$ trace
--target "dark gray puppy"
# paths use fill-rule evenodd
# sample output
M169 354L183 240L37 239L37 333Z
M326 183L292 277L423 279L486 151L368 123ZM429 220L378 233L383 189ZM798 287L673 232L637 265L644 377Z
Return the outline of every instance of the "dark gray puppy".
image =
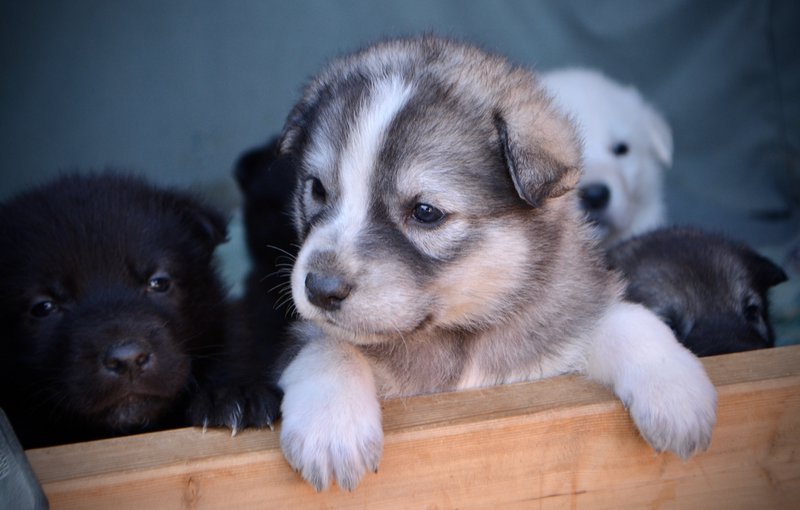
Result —
M672 329L680 341L698 355L703 356L750 350L774 346L774 336L769 318L768 289L788 279L781 268L746 245L718 235L691 228L669 228L654 231L621 243L610 249L608 256L609 264L623 272L628 281L626 296L628 300L644 304L662 318Z

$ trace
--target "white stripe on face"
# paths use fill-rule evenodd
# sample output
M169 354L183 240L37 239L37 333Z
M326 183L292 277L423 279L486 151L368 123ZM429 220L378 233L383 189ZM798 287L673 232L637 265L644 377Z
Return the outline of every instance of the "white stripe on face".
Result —
M294 301L301 315L307 318L314 318L320 312L306 300L305 283L308 260L314 253L322 251L333 251L337 253L339 262L346 264L354 260L355 241L360 232L364 229L371 200L370 183L386 133L392 121L408 100L413 91L411 86L398 77L391 77L375 84L370 95L361 105L345 146L339 157L339 187L338 208L335 218L329 223L319 225L312 230L304 241L292 274L292 292ZM336 160L333 152L322 149L322 144L313 143L313 164L327 165ZM324 133L318 132L315 136L320 137Z
M355 235L364 225L372 194L369 189L370 179L377 165L377 159L389 125L408 100L412 92L412 87L395 76L375 84L367 103L363 104L360 114L352 131L347 146L342 153L339 168L340 175L341 205L335 228L347 238L351 238L349 234Z

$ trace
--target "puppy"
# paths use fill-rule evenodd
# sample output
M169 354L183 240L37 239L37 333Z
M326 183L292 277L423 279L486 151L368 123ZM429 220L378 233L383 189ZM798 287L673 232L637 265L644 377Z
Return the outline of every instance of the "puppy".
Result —
M278 141L276 137L263 145L245 152L236 162L234 175L243 197L242 214L246 237L246 244L250 256L251 268L245 282L244 301L250 325L260 338L260 343L273 345L276 352L280 351L281 340L291 315L288 309L291 299L289 284L290 267L296 255L297 240L291 217L292 196L296 177L293 166L286 159L278 160Z
M662 193L663 170L671 165L673 147L670 127L661 115L645 101L635 88L618 84L597 71L577 68L568 68L543 73L542 82L560 109L576 120L583 141L584 157L584 172L579 185L580 204L596 228L596 232L605 246L662 225L665 220L665 209Z
M724 237L689 228L671 228L658 230L625 241L609 250L607 255L610 266L623 272L627 281L626 299L649 307L667 323L681 342L699 356L713 355L750 350L774 346L774 336L769 317L768 289L788 279L785 272L771 261L755 252L747 246Z
M532 73L468 45L433 37L386 41L334 62L309 84L287 120L278 156L295 162L298 173L294 220L302 243L292 274L292 296L302 320L296 325L297 351L279 378L284 395L281 445L288 462L319 491L335 480L345 489L353 489L365 473L377 469L383 445L379 399L508 383L577 372L612 387L626 405L643 436L657 451L670 450L685 458L708 447L715 418L716 393L698 359L677 342L669 328L643 306L622 301L623 285L617 274L606 269L573 192L580 176L580 147L572 126L554 107Z
M296 254L297 243L290 212L295 180L294 168L288 160L277 160L278 140L274 138L263 145L247 151L239 157L234 168L234 176L243 197L242 215L251 267L244 282L244 296L237 302L243 313L241 325L256 342L259 356L268 366L267 379L276 394L280 394L274 362L287 347L287 328L292 318L289 273Z
M244 367L240 359L250 353L249 339L225 330L229 309L213 263L214 248L226 238L226 222L220 214L179 192L157 188L133 176L109 173L83 176L69 175L13 198L0 207L0 315L3 337L0 347L0 405L7 412L25 448L187 425L244 427L269 425L280 409L278 397L261 380L264 367Z

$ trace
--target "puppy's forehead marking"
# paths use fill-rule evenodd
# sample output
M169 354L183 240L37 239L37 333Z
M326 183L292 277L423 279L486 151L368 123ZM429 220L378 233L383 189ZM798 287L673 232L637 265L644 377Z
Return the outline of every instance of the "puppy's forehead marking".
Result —
M384 144L384 140L392 122L411 96L413 91L410 85L397 76L392 76L372 85L371 93L367 95L348 138L346 146L341 155L339 167L342 202L348 205L341 212L341 220L348 226L362 225L371 202L370 182L378 164L378 156Z
M336 156L331 142L323 129L317 128L318 135L313 137L307 152L306 158L308 166L318 172L327 171L335 166Z

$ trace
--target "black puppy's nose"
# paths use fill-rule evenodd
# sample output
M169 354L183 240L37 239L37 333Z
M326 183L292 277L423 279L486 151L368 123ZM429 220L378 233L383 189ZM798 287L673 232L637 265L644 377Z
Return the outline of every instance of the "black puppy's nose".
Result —
M595 183L581 187L579 193L581 205L585 210L594 211L605 209L607 207L610 200L610 190L607 185L600 183Z
M103 367L108 371L117 375L130 374L137 374L147 370L150 366L152 361L153 355L151 351L144 343L135 341L129 341L111 347L107 350L103 360Z
M325 310L332 311L338 310L342 301L348 297L353 287L345 281L342 277L331 275L327 275L310 272L305 279L306 295L310 302L316 306Z

